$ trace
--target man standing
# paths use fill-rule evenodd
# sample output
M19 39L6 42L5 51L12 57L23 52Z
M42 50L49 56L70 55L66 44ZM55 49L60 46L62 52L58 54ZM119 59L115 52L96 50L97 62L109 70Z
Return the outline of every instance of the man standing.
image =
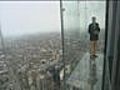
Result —
M91 54L90 52L91 56L96 57L97 57L96 52L97 41L99 40L99 35L100 29L99 25L96 21L96 17L92 17L92 22L89 26L89 27L88 31L90 35L90 39L91 43L90 50Z

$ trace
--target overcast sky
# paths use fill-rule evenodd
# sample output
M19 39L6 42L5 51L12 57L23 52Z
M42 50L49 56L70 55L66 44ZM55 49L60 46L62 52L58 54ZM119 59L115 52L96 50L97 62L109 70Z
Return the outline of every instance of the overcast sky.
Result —
M26 1L28 2L22 1L16 1L18 2L13 1L5 2L7 1L3 2L0 2L0 22L2 27L2 31L5 37L6 36L16 36L25 34L29 34L39 32L47 32L56 31L60 32L60 14L59 1ZM98 16L97 17L101 27L104 27L105 17L105 3L103 2L97 2L93 1L95 2L88 2L87 5L87 15L86 15L85 16L85 11L84 6L85 8L85 3L83 2L80 3L80 24L81 28L84 27L85 21L86 20L88 21L87 24L90 23L92 15ZM71 23L70 19L73 19L72 21L73 23L76 22L76 19L73 18L75 17L74 14L68 18L69 20L66 21L69 21L64 23L68 23ZM73 8L71 8L70 13L74 13L74 12L71 12ZM66 9L66 12L68 12L68 9ZM72 26L69 24L68 28L69 27ZM67 18L69 15L65 17L67 19ZM70 6L69 3L68 5ZM73 5L72 3L71 5ZM87 18L85 17L87 16Z
M2 31L5 36L14 35L20 35L28 33L44 32L55 31L60 31L60 21L59 6L59 2L55 1L45 2L44 1L36 2L30 1L32 2L20 2L16 1L18 2L0 2L0 20L2 25Z

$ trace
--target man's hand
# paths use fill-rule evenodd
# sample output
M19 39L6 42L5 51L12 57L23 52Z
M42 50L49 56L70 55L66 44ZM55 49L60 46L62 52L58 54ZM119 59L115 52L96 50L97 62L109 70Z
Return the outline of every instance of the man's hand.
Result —
M99 34L99 31L95 30L97 31L94 31L94 34L97 35Z

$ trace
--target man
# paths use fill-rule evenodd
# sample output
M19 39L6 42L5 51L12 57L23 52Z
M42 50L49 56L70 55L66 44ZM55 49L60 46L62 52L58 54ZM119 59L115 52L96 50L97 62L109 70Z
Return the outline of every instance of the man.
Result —
M99 25L96 21L96 17L92 17L92 22L89 26L89 27L88 31L90 35L90 39L91 43L90 50L91 54L90 52L91 56L96 57L97 57L96 52L97 41L99 40L99 35L100 29Z

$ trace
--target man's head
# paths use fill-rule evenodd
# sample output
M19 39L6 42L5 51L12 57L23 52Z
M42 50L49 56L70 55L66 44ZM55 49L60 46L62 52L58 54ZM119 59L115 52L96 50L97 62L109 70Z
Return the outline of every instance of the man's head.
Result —
M93 16L92 19L92 23L96 23L96 17Z

